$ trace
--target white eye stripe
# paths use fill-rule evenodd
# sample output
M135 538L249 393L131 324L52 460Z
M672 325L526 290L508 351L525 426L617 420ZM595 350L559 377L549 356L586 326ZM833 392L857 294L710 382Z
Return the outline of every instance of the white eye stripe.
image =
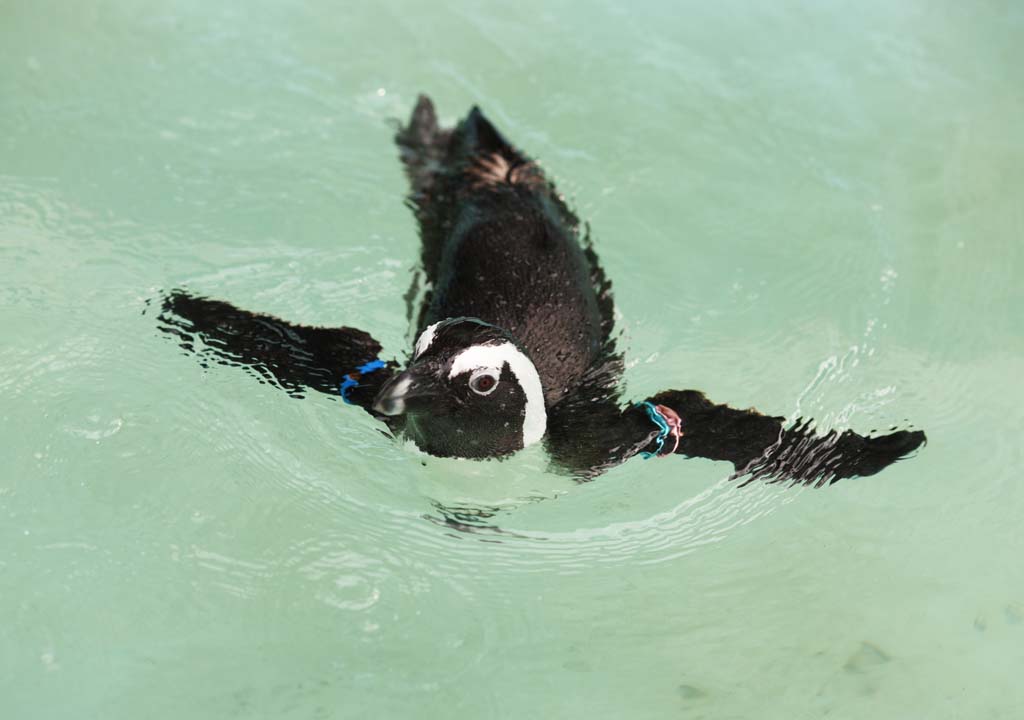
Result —
M492 371L507 364L514 378L525 393L525 415L523 425L523 446L526 447L539 441L546 431L546 412L542 384L538 373L532 361L511 342L490 345L478 345L467 348L454 357L449 374L450 379L467 372L482 370ZM500 371L496 371L495 376L500 378Z

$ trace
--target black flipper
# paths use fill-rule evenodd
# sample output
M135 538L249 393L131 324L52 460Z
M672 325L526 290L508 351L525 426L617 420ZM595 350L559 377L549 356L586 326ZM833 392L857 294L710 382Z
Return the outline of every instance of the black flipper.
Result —
M585 477L591 477L642 452L664 456L672 453L731 462L735 469L734 478L743 478L743 484L758 480L822 487L844 478L873 475L917 449L927 440L923 431L902 430L876 437L862 436L850 430L816 434L809 421L802 420L785 428L785 418L762 415L754 410L740 410L712 403L700 391L663 391L648 400L671 426L677 417L681 432L678 439L673 431L659 443L659 430L644 404L632 406L612 417L610 406L600 405L591 410L591 420L581 431L548 430L553 438L564 435L561 465Z
M649 400L651 404L671 409L680 416L682 435L674 452L690 456L729 461L734 465L737 476L774 482L788 482L819 487L844 478L873 475L917 449L927 440L923 431L902 430L876 437L862 436L849 429L841 433L833 430L821 435L816 434L809 420L800 420L790 427L784 427L785 418L762 415L752 409L740 410L712 403L700 391L663 391ZM675 444L672 437L665 439L664 451L670 451Z
M378 390L395 372L397 365L393 361L360 373L359 369L376 360L382 346L368 334L353 328L322 328L292 324L276 318L239 309L228 303L195 296L176 289L165 298L159 318L161 330L176 337L182 349L198 355L205 368L208 360L221 365L246 366L260 381L276 384L294 398L302 398L308 389L340 397L340 387L350 379L345 396L348 401L369 411Z

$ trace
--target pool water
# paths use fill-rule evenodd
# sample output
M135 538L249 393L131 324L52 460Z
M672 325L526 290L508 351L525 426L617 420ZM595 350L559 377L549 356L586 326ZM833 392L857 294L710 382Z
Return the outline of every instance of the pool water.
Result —
M1024 7L1010 2L547 3L397 2L9 1L0 6L0 282L0 716L7 718L821 718L1019 718L1024 712L1024 496L1019 469L1024 463L1024 203ZM615 290L631 399L666 389L699 388L718 402L817 419L820 428L922 427L929 445L879 475L813 491L727 482L730 466L697 459L634 460L584 486L549 472L538 448L499 464L428 459L385 437L371 417L324 395L298 401L232 367L203 368L157 331L152 300L178 286L299 322L367 328L396 356L411 347L403 300L419 245L391 135L423 90L450 123L477 102L522 149L538 158L588 223ZM438 506L498 509L476 534L438 525Z

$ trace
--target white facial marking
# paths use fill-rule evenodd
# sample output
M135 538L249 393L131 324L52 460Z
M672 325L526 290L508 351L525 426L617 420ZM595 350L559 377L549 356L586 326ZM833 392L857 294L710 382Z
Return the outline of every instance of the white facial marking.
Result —
M433 342L437 328L440 324L440 322L429 325L420 335L415 344L414 355L414 359L418 358L421 354L427 350Z
M530 359L512 343L507 342L494 345L477 345L466 349L455 356L449 375L449 380L461 374L478 370L487 370L500 377L501 368L507 363L515 379L524 392L525 398L525 415L523 425L523 446L526 447L539 441L546 431L546 413L542 385L537 370Z

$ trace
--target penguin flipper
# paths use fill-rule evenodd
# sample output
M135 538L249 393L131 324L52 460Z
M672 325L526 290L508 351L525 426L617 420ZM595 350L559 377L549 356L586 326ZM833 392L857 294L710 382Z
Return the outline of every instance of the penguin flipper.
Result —
M901 430L879 436L862 436L850 430L817 434L808 420L800 420L787 428L784 418L712 403L700 391L664 391L642 403L620 410L610 402L593 404L581 420L549 426L548 446L557 464L583 479L590 479L638 454L661 457L673 454L731 462L736 470L732 477L745 485L755 480L821 487L845 478L873 475L919 448L927 439L922 430Z
M664 391L626 412L643 413L651 424L659 422L652 416L652 408L669 427L660 445L655 438L645 450L660 456L672 453L731 462L735 468L734 479L742 479L742 486L756 480L774 483L823 487L844 478L873 475L908 455L926 442L925 432L917 430L900 430L881 436L863 436L851 430L816 433L810 419L799 419L788 428L783 417L763 415L752 409L741 410L713 403L697 390Z
M215 364L244 366L262 382L272 382L296 399L303 397L308 389L337 396L346 380L351 380L345 392L345 400L369 411L378 390L395 373L396 362L375 362L382 346L367 333L353 328L326 328L297 325L277 318L240 309L226 302L196 296L176 289L164 298L158 321L160 330L175 337L183 349L198 356L205 368L210 360Z

